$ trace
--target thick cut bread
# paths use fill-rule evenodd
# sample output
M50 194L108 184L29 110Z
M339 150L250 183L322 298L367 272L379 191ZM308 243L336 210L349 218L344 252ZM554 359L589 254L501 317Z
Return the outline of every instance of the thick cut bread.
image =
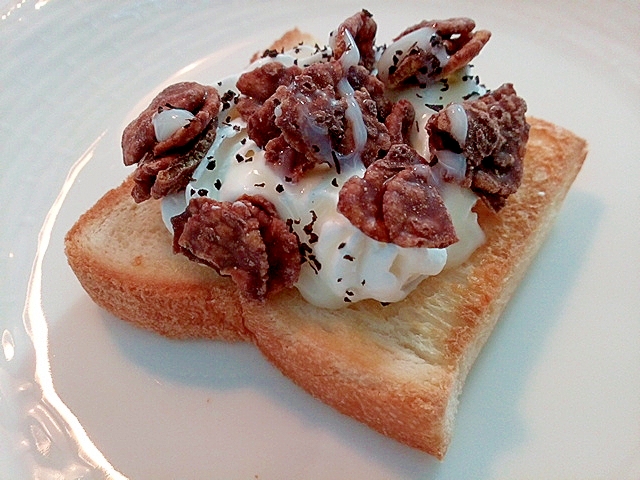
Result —
M462 265L425 280L405 301L384 306L376 302L361 302L346 310L332 311L311 307L293 292L287 292L269 302L266 307L245 306L246 324L263 354L286 375L317 397L339 410L402 442L442 458L450 441L459 395L468 372L551 226L568 189L578 172L586 155L586 143L564 129L537 119L530 119L531 131L525 161L525 178L517 194L509 198L507 205L497 216L484 209L477 211L488 240Z
M193 337L252 341L283 373L319 399L387 435L442 459L449 443L460 391L470 368L539 247L586 155L586 143L570 132L542 120L532 119L522 186L497 216L478 206L479 220L488 240L463 265L426 280L404 301L386 306L374 301L359 302L339 311L311 307L293 288L269 299L264 304L242 301L231 281L171 251L172 238L162 222L158 200L135 204L130 195L130 180L108 193L78 221L66 236L66 251L71 267L92 299L114 315L169 337Z
M130 193L134 182L130 178L119 187L108 192L90 210L83 214L66 236L65 244L68 261L84 288L95 302L116 316L169 337L184 338L196 337L235 340L248 339L248 333L244 327L239 299L234 284L211 269L190 261L186 257L172 254L172 237L162 220L159 201L152 200L136 205Z

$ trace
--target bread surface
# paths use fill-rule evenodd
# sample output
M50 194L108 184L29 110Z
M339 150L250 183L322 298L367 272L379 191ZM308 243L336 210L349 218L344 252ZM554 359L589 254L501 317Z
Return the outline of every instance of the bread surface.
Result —
M463 265L427 279L404 301L385 306L373 301L365 301L340 311L324 310L308 305L294 292L284 292L265 306L245 305L246 324L264 355L290 378L317 397L339 410L404 443L443 459L450 441L459 394L469 370L549 230L567 192L586 156L586 142L566 130L539 119L530 119L531 131L525 161L525 174L522 186L497 216L482 207L478 209L479 221L488 239Z
M131 179L106 194L76 222L65 238L65 248L70 266L91 298L107 311L138 326L174 338L200 338L251 341L288 377L325 403L387 435L442 459L449 444L459 395L467 373L550 228L566 194L586 155L586 143L565 129L531 117L531 132L524 163L525 173L522 185L498 215L478 206L479 221L488 239L464 264L423 281L404 301L384 306L374 301L362 301L340 310L329 310L311 306L293 288L259 303L242 300L232 281L207 268L172 253L172 238L161 219L160 202L153 199L137 205L130 196Z

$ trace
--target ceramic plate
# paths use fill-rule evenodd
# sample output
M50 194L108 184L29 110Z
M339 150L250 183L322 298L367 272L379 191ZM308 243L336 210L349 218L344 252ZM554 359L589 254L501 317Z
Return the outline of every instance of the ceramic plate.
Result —
M362 8L362 2L327 0L320 2L225 2L149 0L104 2L27 0L0 2L0 336L0 475L4 478L366 478L370 479L467 478L640 478L640 294L640 15L638 2L593 0L582 2L369 1L366 6L378 21L380 44L421 19L468 15L494 36L474 65L484 84L492 88L510 80L529 104L529 113L568 127L588 140L591 152L569 195L553 231L472 370L462 396L453 442L443 463L384 437L316 401L273 369L252 346L199 341L170 341L133 328L99 309L88 298L69 269L63 253L63 236L80 214L129 173L120 160L119 140L122 129L161 88L180 79L212 83L244 66L249 56L295 25L323 39L346 17Z

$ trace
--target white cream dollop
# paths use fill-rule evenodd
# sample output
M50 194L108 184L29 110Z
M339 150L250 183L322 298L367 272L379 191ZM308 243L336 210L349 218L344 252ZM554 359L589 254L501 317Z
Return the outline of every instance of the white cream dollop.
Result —
M280 175L266 164L263 152L246 135L242 122L239 120L220 130L219 134L221 138L209 153L215 160L215 166L209 162L203 162L194 174L195 181L188 188L187 196L204 194L221 201L233 201L243 194L263 196L272 202L283 219L289 222L303 245L309 248L296 286L306 300L316 305L328 308L338 308L348 303L370 298L385 302L399 301L407 295L417 281L440 272L445 266L447 255L444 249L403 248L391 243L378 242L365 235L337 211L338 192L345 181L353 175L364 175L364 166L354 164L338 173L329 166L319 166L296 183L285 182ZM240 131L233 126L241 126Z
M243 194L263 196L273 203L280 217L289 224L298 237L305 253L300 277L295 286L307 301L320 307L337 308L365 299L374 299L381 302L395 302L403 299L426 277L436 275L448 266L460 263L483 241L483 234L471 209L478 198L471 192L454 184L438 185L461 241L446 249L404 248L392 243L379 242L365 235L337 210L338 193L343 184L353 175L362 176L366 170L359 155L366 142L366 128L351 85L345 78L338 84L337 91L347 103L346 118L353 128L355 149L349 154L340 156L330 150L330 143L318 132L318 146L342 161L339 169L330 162L318 166L296 183L286 181L277 171L266 164L263 151L248 137L245 124L232 106L220 113L217 137L209 151L194 173L194 178L184 193L167 197L163 203L163 216L170 229L170 217L183 212L191 197L205 195L220 201L234 201ZM428 156L424 126L430 115L435 112L425 104L444 104L478 92L477 82L460 82L454 78L453 95L441 91L441 83L422 88L414 88L402 94L410 99L416 110L417 126L411 137L414 147L424 156ZM249 66L245 71L249 71L267 62L278 61L287 66L295 64L303 66L331 58L331 48L320 49L303 45L285 53L261 59ZM341 59L345 67L357 64L360 56L349 34L347 39L348 49ZM217 83L220 94L230 91L238 93L235 83L239 76L231 76ZM422 31L415 36L424 36L429 33Z

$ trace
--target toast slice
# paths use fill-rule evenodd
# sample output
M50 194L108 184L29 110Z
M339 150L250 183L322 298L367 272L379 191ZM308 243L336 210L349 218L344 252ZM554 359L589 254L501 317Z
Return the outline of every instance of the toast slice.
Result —
M129 177L123 184L105 194L92 208L82 215L65 237L65 251L70 265L84 288L96 303L117 317L130 321L138 326L172 338L205 338L230 340L246 340L250 337L243 324L242 310L235 285L228 279L220 276L213 270L191 261L181 255L175 255L172 250L172 237L162 220L160 200L150 200L136 205L131 195L133 179Z
M76 222L65 238L65 248L70 266L91 298L107 311L138 326L174 338L200 338L252 341L284 374L320 400L392 438L442 459L450 442L458 400L466 375L553 223L555 217L586 156L586 142L567 130L532 117L522 185L497 215L479 204L476 209L487 240L464 264L423 281L404 301L384 306L374 301L358 302L338 311L312 307L292 288L259 303L242 299L231 280L172 252L172 238L162 221L159 201L150 200L137 205L130 196L131 179L106 194Z

